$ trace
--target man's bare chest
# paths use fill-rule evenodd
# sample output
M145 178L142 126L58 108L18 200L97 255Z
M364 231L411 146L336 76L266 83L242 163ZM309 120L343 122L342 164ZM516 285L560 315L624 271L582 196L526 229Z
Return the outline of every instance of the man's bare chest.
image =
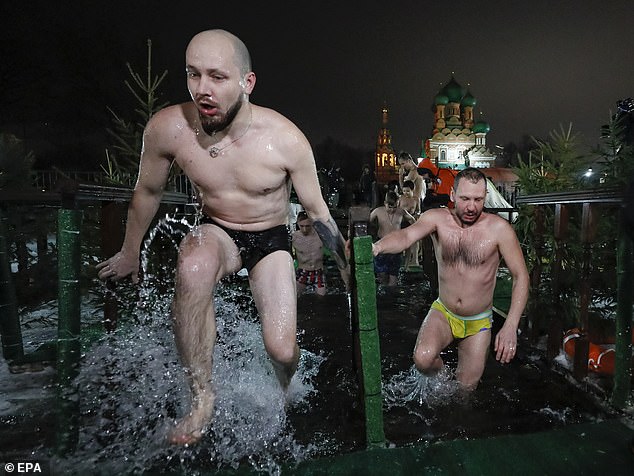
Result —
M447 229L438 231L435 236L434 243L440 253L442 259L445 264L454 265L462 264L468 267L477 267L483 265L489 261L498 259L498 248L497 243L493 237L482 232L482 230L462 229Z
M218 191L242 191L256 195L265 195L284 186L287 178L285 170L276 157L264 157L261 151L259 152L251 147L237 147L233 150L219 153L215 158L206 150L195 146L181 148L174 159L188 178L198 186L207 189Z

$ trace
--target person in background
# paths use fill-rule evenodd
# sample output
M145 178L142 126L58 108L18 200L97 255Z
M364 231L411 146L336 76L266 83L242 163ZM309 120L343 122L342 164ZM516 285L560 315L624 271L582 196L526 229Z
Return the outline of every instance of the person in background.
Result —
M364 164L361 176L359 180L359 190L362 199L362 203L371 208L373 200L372 199L372 193L374 181L375 181L373 173L372 173L369 165Z
M373 244L373 254L377 257L399 253L424 237L431 235L438 266L439 297L432 305L419 331L414 351L414 365L425 375L435 374L445 366L439 353L452 342L458 339L458 361L456 377L463 388L469 391L476 388L483 373L491 339L492 317L492 304L498 266L502 259L513 277L511 305L504 324L495 337L494 348L498 362L507 363L516 355L518 325L528 298L529 278L522 252L514 230L507 221L493 214L483 213L487 189L485 175L477 168L465 168L456 175L450 199L456 204L453 209L441 208L425 211L413 226L391 232Z
M327 291L324 271L323 266L323 246L321 240L314 229L312 219L304 212L299 212L297 219L299 230L292 232L292 246L297 260L296 279L297 293L298 297L306 290L307 286L313 286L317 295L324 296Z
M399 173L399 184L402 191L404 180L411 180L414 184L414 191L413 196L421 202L418 209L422 210L422 202L424 201L426 192L426 183L418 172L418 168L411 155L406 152L400 152L398 156L398 162L400 166Z
M385 196L384 206L375 208L370 214L369 222L372 224L377 224L377 235L379 239L384 237L391 232L400 229L404 220L414 224L415 218L406 211L398 207L398 195L392 191L388 191ZM380 284L388 287L392 287L396 286L401 265L402 250L398 252L389 254L384 254L375 258L375 271L379 279Z
M416 199L414 196L414 183L410 180L404 180L402 188L403 193L398 200L398 207L406 211L416 219L420 216L420 209L421 201ZM420 267L419 260L419 241L417 241L405 251L405 255L403 267L406 271L412 266ZM402 222L401 228L405 228L411 224L406 220Z
M297 366L300 352L297 343L297 306L294 269L287 224L291 186L312 221L315 230L336 261L346 284L349 273L344 240L321 195L312 148L304 134L288 119L271 109L252 104L249 99L256 82L248 50L239 38L225 30L208 30L194 35L185 52L187 85L192 101L164 108L151 117L144 131L138 177L128 211L124 242L120 252L96 266L101 280L119 280L129 276L138 283L140 246L160 203L172 165L178 165L197 188L203 219L181 240L175 276L175 291L171 314L177 349L187 377L191 394L191 407L169 432L168 439L172 444L189 445L200 440L212 418L216 393L212 384L212 358L217 334L213 293L220 279L245 267L262 326L263 341L282 389L286 391Z

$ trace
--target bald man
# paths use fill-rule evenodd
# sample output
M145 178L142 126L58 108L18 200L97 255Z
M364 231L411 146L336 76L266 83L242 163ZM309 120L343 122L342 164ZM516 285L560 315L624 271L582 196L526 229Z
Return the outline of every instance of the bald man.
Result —
M194 35L186 50L187 85L192 101L165 108L151 118L145 129L138 178L129 207L124 242L119 252L97 266L100 280L119 280L129 276L138 283L140 245L159 206L171 166L177 164L197 188L203 216L200 224L190 231L180 244L172 309L172 320L178 352L186 371L191 391L191 409L170 431L168 438L172 444L188 445L200 440L212 418L215 395L212 385L212 360L216 331L213 289L222 278L245 267L248 272L250 286L261 322L264 343L282 388L286 390L297 367L299 350L296 339L296 296L293 260L290 253L290 234L287 225L291 184L325 246L331 250L345 280L348 274L344 240L321 195L312 150L303 133L289 120L273 110L252 104L249 99L256 82L248 50L239 38L224 30L210 30Z

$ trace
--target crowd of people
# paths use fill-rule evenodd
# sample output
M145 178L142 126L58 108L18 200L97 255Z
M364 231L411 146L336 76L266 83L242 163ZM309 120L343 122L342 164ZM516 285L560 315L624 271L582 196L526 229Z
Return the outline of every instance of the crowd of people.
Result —
M425 209L425 200L428 190L428 183L434 178L420 173L417 164L408 152L400 152L397 158L399 165L398 181L394 180L383 186L383 204L373 208L369 217L372 232L375 240L382 238L390 232L405 228L414 223L421 215ZM422 246L417 240L408 249L401 253L390 255L378 256L375 262L375 270L377 277L377 281L380 285L388 288L396 286L401 269L407 271L420 268ZM369 176L369 166L365 165L358 185L361 190L365 177ZM367 206L371 206L371 200L365 200L361 203Z

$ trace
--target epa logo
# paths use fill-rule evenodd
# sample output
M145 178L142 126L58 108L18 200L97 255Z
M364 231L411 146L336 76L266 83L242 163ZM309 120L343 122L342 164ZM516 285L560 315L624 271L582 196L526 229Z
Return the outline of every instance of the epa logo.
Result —
M15 464L13 463L6 463L4 467L6 473L14 473L12 472L21 473L41 473L42 471L39 463L23 462L19 462Z

